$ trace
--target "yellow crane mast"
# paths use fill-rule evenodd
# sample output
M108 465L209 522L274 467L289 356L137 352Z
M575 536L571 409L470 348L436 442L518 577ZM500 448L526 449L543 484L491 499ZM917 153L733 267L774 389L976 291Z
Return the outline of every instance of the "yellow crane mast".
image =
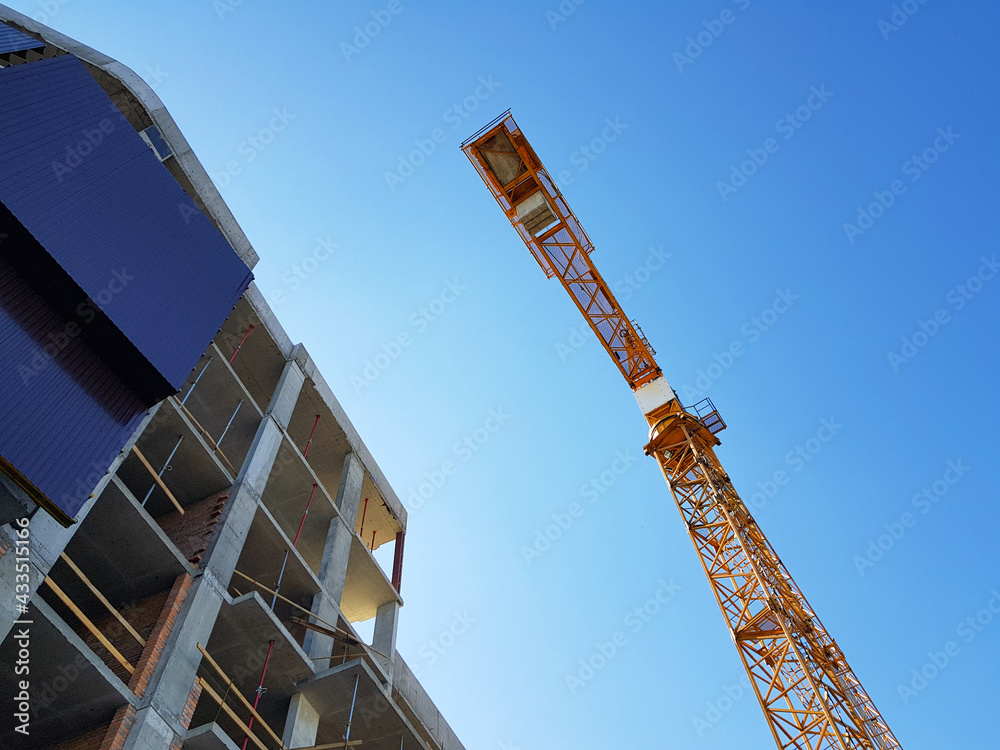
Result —
M507 111L463 143L461 147L546 275L559 279L631 387L651 430L645 453L657 459L698 554L778 748L808 750L893 750L901 747L846 660L737 493L714 451L725 424L709 398L689 407L683 406L657 366L654 353L636 323L629 321L589 256L594 247L558 188Z

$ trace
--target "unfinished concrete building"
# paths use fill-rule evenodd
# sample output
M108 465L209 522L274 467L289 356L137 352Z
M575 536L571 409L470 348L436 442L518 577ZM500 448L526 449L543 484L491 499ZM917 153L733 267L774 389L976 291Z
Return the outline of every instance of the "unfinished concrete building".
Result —
M16 78L23 87L86 71L86 86L71 78L73 91L94 85L129 125L129 143L138 137L155 157L156 179L169 178L240 262L246 276L198 361L189 361L166 397L128 369L114 325L102 337L88 330L51 356L59 373L73 370L64 355L79 344L94 361L103 360L138 394L143 407L117 424L126 428L109 464L77 478L78 508L43 491L46 476L5 456L0 475L0 647L3 747L79 750L220 750L358 746L365 750L462 750L461 744L396 650L406 512L303 345L291 342L248 275L257 256L181 133L152 90L122 64L0 5L0 89ZM2 236L24 231L23 246L0 242L0 354L10 358L13 333L28 325L11 311L28 298L61 326L58 300L50 300L23 258L48 241L7 198ZM372 552L383 544L395 545L393 569L383 572ZM0 431L14 435L16 409L0 410ZM365 643L353 624L375 618L372 644ZM39 412L25 440L53 429ZM101 434L74 436L80 451L101 442ZM41 108L48 90L43 91L23 106ZM89 157L89 164L113 156L110 147Z

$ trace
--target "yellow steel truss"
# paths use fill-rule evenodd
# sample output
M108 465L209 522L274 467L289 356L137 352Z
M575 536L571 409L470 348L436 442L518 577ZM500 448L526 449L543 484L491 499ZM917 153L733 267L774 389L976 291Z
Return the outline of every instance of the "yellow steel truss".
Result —
M712 406L700 414L685 409L675 399L648 414L651 438L644 451L657 459L703 566L778 748L805 750L894 750L901 747L837 647L731 484L713 449L720 443L715 434L726 426ZM637 326L628 320L590 258L593 245L508 111L463 143L462 148L547 276L557 276L631 387L636 390L661 375L653 351Z

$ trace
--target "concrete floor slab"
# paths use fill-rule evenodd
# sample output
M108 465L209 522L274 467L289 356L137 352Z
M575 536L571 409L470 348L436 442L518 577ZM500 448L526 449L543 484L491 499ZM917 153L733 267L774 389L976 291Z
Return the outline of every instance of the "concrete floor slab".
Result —
M165 471L162 478L164 482L183 507L231 487L232 479L220 461L211 455L210 450L196 433L194 427L183 418L172 401L168 400L162 404L150 425L143 433L136 445L157 472L170 455L180 436L185 437L170 462L172 469ZM130 454L118 470L118 476L141 503L150 487L155 485L153 477L134 454ZM145 505L146 511L154 518L175 511L171 502L160 488L156 487Z
M297 548L314 572L319 572L326 543L330 521L338 514L333 500L338 486L329 487L318 478L296 448L286 437L282 442L271 473L262 495L262 502L287 536L294 540L314 484L318 486L304 524Z
M322 717L316 744L332 743L342 740L350 712L355 683L357 678L357 695L351 729L351 740L362 740L364 750L399 750L401 737L407 750L429 748L397 705L387 696L373 672L363 660L351 660L301 681L297 686Z
M248 594L223 605L211 638L206 648L234 682L233 690L238 690L252 702L259 680L270 639L276 640L269 661L264 685L267 691L261 699L257 710L280 737L290 697L295 690L295 684L316 672L312 662L259 595ZM211 667L203 663L198 673L209 678L214 686L219 690L219 681ZM207 699L203 696L199 704L199 710ZM246 712L238 711L243 717Z
M25 617L33 620L30 630L30 691L33 716L28 737L18 736L17 746L26 750L45 747L58 740L99 724L109 723L119 708L138 699L128 689L45 602L36 596L32 601L30 614ZM17 659L18 646L12 637L0 643L0 664L6 665L0 672L0 694L11 697L17 695L16 681L23 678L15 675L13 667ZM9 737L13 724L12 711L6 707L0 715L0 732Z
M258 507L236 568L241 573L263 584L269 588L274 589L280 575L285 552L289 549L289 555L281 581L280 594L308 609L314 596L322 589L319 581L280 530L266 508ZM238 576L234 576L230 585L245 594L255 590L254 585ZM294 612L287 603L278 602L277 610L284 620L292 613L302 617L302 612ZM258 589L263 600L270 603L272 595Z
M341 610L350 622L358 622L370 619L376 615L378 607L387 602L395 600L402 606L402 599L371 554L359 538L353 535L347 574L341 604Z
M264 322L247 298L254 295L255 287L251 284L251 289L242 297L216 336L214 342L225 359L229 359L245 336L250 325L254 325L254 329L246 339L231 366L251 395L261 412L265 411L280 379L286 358L275 338L281 339L281 344L291 351L291 343L272 315Z
M188 397L185 406L198 422L213 438L227 457L238 470L246 456L257 430L262 414L254 400L237 377L220 351L213 346L199 361L178 396L182 399ZM198 382L192 391L191 386L199 376Z
M66 554L116 607L131 601L137 601L170 588L178 576L185 572L194 573L194 567L184 560L153 519L145 513L118 478L114 477L67 546ZM94 597L75 573L68 569L65 562L59 562L51 571L69 597L79 604L92 601ZM87 615L105 616L106 611L102 607Z

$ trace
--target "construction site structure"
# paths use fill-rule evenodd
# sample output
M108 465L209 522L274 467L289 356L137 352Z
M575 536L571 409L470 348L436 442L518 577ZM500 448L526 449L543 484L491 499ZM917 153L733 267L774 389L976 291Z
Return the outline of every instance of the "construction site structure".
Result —
M655 354L638 325L628 319L591 259L594 246L508 110L463 143L461 147L546 275L558 278L633 391L651 432L644 452L656 459L668 484L778 747L806 750L889 750L901 747L846 660L737 493L715 451L726 424L709 399L687 406L682 405L656 363Z
M259 289L251 282L228 306L183 371L181 390L139 412L138 423L112 461L77 479L79 507L60 497L43 497L44 475L31 479L32 466L0 465L0 696L0 747L21 750L267 750L356 747L366 750L465 750L396 648L407 512L308 352L289 338ZM238 279L247 278L258 257L198 159L155 93L125 65L0 5L0 162L4 169L39 147L82 152L54 172L46 160L36 172L35 196L58 187L89 215L109 201L134 202L145 188L133 178L138 167L185 199L165 206L182 231L197 220L225 251ZM60 318L13 263L41 250L14 220L5 196L0 226L0 335L4 360L16 359L11 341L26 341L33 351L58 340L36 363L24 360L30 383L71 372L84 361L106 374L126 364L95 349L101 342L80 320ZM31 129L14 127L21 120L44 128L92 105L106 118L35 145ZM148 266L120 270L109 313L127 308ZM60 401L40 404L27 433L42 440L61 427ZM76 177L122 155L100 185ZM120 218L122 231L153 214L157 206L141 206ZM106 436L96 431L74 438L69 450L86 450ZM394 548L392 569L384 571L372 553L384 545ZM60 227L78 248L86 242L85 224ZM153 337L177 340L187 333L154 324ZM9 436L15 414L0 410L0 434ZM89 408L98 413L110 399L97 388ZM374 620L368 644L355 625ZM3 151L16 137L25 145L16 156ZM9 312L30 304L36 315L19 317ZM62 339L32 327L44 319ZM91 396L81 384L65 398ZM164 237L148 236L143 252ZM164 243L180 252L175 236Z

